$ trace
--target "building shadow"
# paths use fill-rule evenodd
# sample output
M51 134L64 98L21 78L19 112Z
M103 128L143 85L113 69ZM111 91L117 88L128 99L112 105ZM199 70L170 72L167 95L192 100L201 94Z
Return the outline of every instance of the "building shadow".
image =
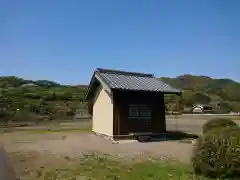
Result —
M145 136L140 136L136 137L137 140L142 143L154 142L171 141L179 141L188 142L189 140L189 144L192 140L194 140L198 138L198 135L194 134L192 134L180 131L167 131L167 133L159 135Z
M3 146L3 145L0 144L0 180L20 180L16 175L14 170L12 166L13 165L11 165L6 152Z

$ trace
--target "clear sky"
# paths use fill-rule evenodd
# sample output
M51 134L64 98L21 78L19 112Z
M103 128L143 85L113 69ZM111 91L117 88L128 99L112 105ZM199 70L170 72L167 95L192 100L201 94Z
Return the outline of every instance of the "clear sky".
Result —
M98 67L152 73L156 76L166 76L173 77L188 73L199 75L205 75L218 78L231 78L240 82L240 0L201 0L197 1L189 0L70 0L0 0L0 75L14 75L29 79L47 79L66 84L87 84L94 69Z

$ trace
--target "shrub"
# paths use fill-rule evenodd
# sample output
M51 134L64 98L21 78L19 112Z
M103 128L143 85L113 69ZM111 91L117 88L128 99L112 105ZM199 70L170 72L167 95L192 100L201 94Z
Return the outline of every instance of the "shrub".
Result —
M226 118L217 118L210 120L204 124L202 130L203 134L215 128L233 127L238 127L238 126L235 122L230 119Z
M233 177L240 177L240 129L235 127L230 127L228 128L222 128L214 129L208 132L201 137L199 137L197 141L193 150L193 154L192 161L193 168L196 174L201 174L210 177L220 178Z
M40 116L37 115L24 110L22 111L16 112L15 114L11 119L12 121L17 122L28 122L35 121L39 121L41 120Z
M0 122L6 122L13 117L14 113L14 112L7 110L3 111L0 111Z

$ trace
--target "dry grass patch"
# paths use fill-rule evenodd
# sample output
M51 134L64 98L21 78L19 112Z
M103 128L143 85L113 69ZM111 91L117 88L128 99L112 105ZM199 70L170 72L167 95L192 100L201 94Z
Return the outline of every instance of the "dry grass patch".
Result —
M41 133L39 134L44 133L50 133L65 132L91 132L91 129L89 128L73 128L69 127L71 128L56 128L42 129L38 129L27 131L30 133L34 133L38 134Z
M23 132L34 133L38 134L61 132L91 132L91 128L87 127L85 128L79 127L81 128L67 127L57 127L49 128L39 129L35 127L32 127L28 129L22 129L16 128L6 127L4 128L0 128L0 133L6 133Z
M64 171L64 169L72 169L73 166L74 168L74 160L66 156L66 157L55 156L50 153L47 152L43 153L39 153L35 151L30 151L32 152L17 152L9 153L10 162L11 162L18 176L25 180L45 180L49 179L54 180L59 178L56 176L61 176L61 175ZM63 179L64 180L67 178Z

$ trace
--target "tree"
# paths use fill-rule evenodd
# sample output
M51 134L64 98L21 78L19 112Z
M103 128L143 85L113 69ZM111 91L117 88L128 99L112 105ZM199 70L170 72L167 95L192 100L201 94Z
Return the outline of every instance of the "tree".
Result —
M208 96L202 93L196 93L194 99L195 97L195 102L197 103L208 104L211 100L212 99Z
M184 91L182 96L183 100L183 102L187 107L191 106L196 103L195 98L195 93L192 91Z

